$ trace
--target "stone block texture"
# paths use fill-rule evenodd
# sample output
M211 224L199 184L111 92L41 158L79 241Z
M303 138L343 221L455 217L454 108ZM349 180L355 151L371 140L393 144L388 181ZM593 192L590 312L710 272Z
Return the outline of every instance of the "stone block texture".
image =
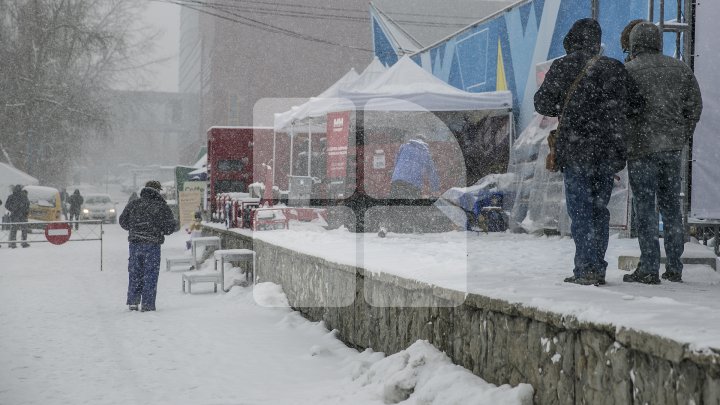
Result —
M281 284L292 307L312 321L323 321L329 329L336 329L340 339L350 346L360 349L368 348L388 354L399 352L420 339L429 341L459 364L486 380L498 385L528 383L534 387L535 404L720 404L720 355L715 351L693 352L687 345L635 330L619 329L607 324L583 323L571 317L496 299L448 290L388 275L377 276L363 269L334 263L232 232L205 227L205 233L223 237L223 246L230 248L248 248L257 251L257 269L259 280Z

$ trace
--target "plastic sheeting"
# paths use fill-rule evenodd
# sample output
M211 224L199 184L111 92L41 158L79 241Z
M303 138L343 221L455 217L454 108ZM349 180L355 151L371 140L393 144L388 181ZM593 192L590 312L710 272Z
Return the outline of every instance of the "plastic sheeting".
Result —
M508 172L514 174L514 183L504 201L504 209L509 212L509 228L516 232L534 232L550 230L559 232L564 235L570 235L570 220L568 216L565 201L562 172L553 173L545 169L545 158L549 151L547 140L548 133L557 126L557 119L535 114L531 122L514 144L511 154ZM623 171L615 175L615 182L608 208L610 212L610 228L626 230L629 224L629 191L627 171Z

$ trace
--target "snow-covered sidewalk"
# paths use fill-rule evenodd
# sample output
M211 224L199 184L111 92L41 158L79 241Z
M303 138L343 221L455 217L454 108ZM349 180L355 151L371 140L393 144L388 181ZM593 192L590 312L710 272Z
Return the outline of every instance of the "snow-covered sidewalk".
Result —
M692 350L702 351L707 348L720 349L720 275L707 265L685 265L682 284L664 281L658 286L622 283L622 276L629 273L617 269L618 257L626 254L639 255L638 239L621 239L612 235L606 259L608 263L607 285L602 287L582 286L564 283L563 279L572 274L574 247L573 239L566 237L540 237L524 234L498 233L484 234L453 232L438 234L390 234L385 239L373 234L357 235L342 229L327 231L311 224L292 223L290 230L255 232L254 237L267 242L321 257L337 263L359 266L372 272L387 273L452 289L504 300L557 313L576 316L579 320L641 330L688 344ZM711 252L710 248L697 244L688 243L685 250L688 255ZM232 230L247 235L253 235L249 230Z
M236 287L229 293L213 294L211 285L199 285L191 295L180 292L180 273L161 271L156 312L130 312L124 304L127 279L127 234L116 225L106 226L104 271L99 272L99 242L73 242L60 246L36 244L27 249L0 248L0 404L274 404L382 404L388 402L450 404L530 404L533 390L528 385L498 387L488 384L462 368L451 364L446 356L425 342L418 342L406 350L388 357L369 351L360 353L345 346L320 324L309 322L288 308L280 287L266 282L252 289ZM163 249L163 257L182 255L187 234L181 232L169 237ZM281 305L272 309L258 304Z

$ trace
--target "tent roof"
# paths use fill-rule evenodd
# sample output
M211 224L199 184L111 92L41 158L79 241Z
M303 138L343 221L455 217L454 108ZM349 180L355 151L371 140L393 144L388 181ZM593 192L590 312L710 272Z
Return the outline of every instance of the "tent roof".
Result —
M345 87L356 80L359 76L353 67L344 75L336 82L316 97L320 98L335 97L340 89Z
M356 80L348 85L337 87L337 94L323 98L313 98L301 106L281 114L275 114L275 131L281 131L290 126L293 121L323 115L331 111L349 111L360 107L367 111L462 111L485 110L506 110L512 108L512 94L508 91L472 93L458 89L444 82L422 68L407 55L387 70L378 60L374 60Z
M18 184L23 185L36 185L40 182L35 178L24 172L16 168L5 163L0 162L0 183L5 186Z
M363 71L355 80L342 90L352 91L364 89L377 79L382 74L388 70L377 57L374 57L373 60Z
M336 98L340 89L346 87L358 78L359 76L353 68L336 82L316 97L312 98L299 106L294 106L289 110L282 113L275 113L274 126L277 131L287 127L295 120L306 118L310 115L314 105L317 105L318 100L323 100Z
M387 111L458 111L504 109L512 109L512 94L508 91L503 91L479 93L471 93L456 88L444 82L422 68L408 56L405 56L365 88L357 91L340 91L339 96L353 101L356 106L363 106L364 110Z
M207 153L206 153L191 167L198 168L202 168L206 166L207 164Z

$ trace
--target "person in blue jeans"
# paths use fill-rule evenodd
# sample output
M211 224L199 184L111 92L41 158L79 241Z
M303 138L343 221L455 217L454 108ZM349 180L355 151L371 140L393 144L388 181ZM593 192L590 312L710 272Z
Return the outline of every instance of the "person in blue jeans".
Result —
M681 283L683 266L681 260L684 249L684 230L681 205L682 150L691 138L702 111L702 99L697 81L691 69L682 61L662 54L660 29L651 22L641 22L633 27L629 35L630 55L626 67L646 102L643 113L630 118L630 128L627 139L629 179L634 198L637 232L641 253L639 265L634 272L623 277L624 282L636 282L648 284L659 284L660 253L658 216L656 202L664 223L664 242L667 259L662 279Z
M155 305L161 254L161 246L164 242L164 236L172 234L175 230L177 225L171 210L160 193L162 189L161 184L157 181L148 181L140 194L140 198L129 203L123 211L119 219L120 226L124 229L129 231L129 255L128 266L129 278L127 296L127 304L130 310L138 310L142 303L142 311L156 311Z
M571 220L571 232L576 247L574 261L573 276L564 279L565 282L586 285L604 285L607 262L603 259L608 245L610 213L607 207L612 191L614 174L625 166L626 153L625 136L627 128L627 115L641 107L641 99L635 96L636 90L625 68L619 61L601 55L601 27L596 20L585 18L575 22L562 42L568 55L553 62L534 98L535 110L545 116L560 117L557 140L556 161L563 172L567 210Z

